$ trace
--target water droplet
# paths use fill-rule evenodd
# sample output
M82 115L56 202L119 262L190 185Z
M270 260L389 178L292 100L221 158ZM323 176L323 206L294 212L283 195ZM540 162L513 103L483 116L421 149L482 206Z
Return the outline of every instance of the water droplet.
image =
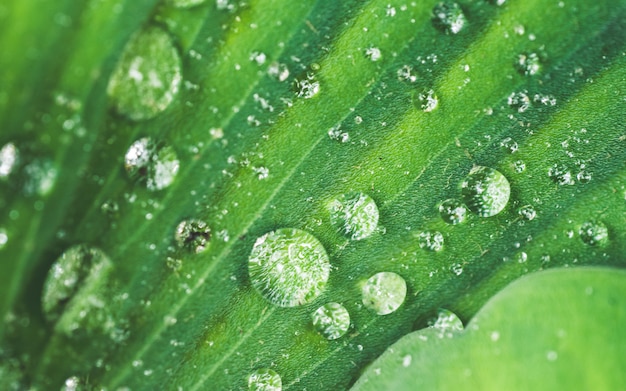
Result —
M258 238L255 243L249 257L248 269L252 285L269 301L274 304L285 307L292 307L308 303L320 295L325 288L330 272L330 265L328 257L321 243L310 233L297 229L283 228L268 233Z
M528 96L527 91L521 91L519 92L514 92L509 95L507 99L507 103L511 108L516 109L520 113L525 112L531 105L531 98Z
M534 208L530 205L526 205L524 206L519 208L518 210L518 214L523 218L530 221L534 219L536 216L536 212Z
M281 82L286 81L289 76L290 73L288 68L286 64L274 62L268 67L268 71L267 71L270 76L280 81Z
M382 54L379 48L373 47L371 47L367 49L366 48L365 53L366 57L370 59L371 61L375 62L379 60L382 56Z
M463 330L463 324L456 314L448 310L444 309L439 309L437 313L437 317L428 322L428 326L435 329L439 331L439 337L442 338L445 336L451 338L454 332L461 331Z
M516 173L522 173L526 170L526 166L525 162L521 160L516 160L518 161L513 162L513 169L514 169Z
M588 183L592 178L592 174L587 171L583 170L579 172L576 177L579 182L579 183L583 184Z
M19 151L16 146L12 143L6 143L0 150L0 179L7 178L13 171L15 167L19 161Z
M463 200L470 210L480 216L485 217L493 216L499 213L504 209L508 202L510 194L510 185L506 177L498 171L488 167L480 166L475 166L461 184L461 188Z
M449 199L444 201L440 204L438 209L441 217L445 223L454 225L462 223L465 219L467 214L467 209L464 204L460 201L455 199Z
M438 107L438 99L433 89L426 89L414 95L414 102L415 106L425 112L430 112L434 110Z
M249 375L248 380L248 387L250 391L282 391L282 381L280 375L272 369L265 368L261 368L256 370Z
M75 376L73 376L66 379L63 386L61 387L61 391L77 391L81 390L81 383L79 378Z
M207 0L167 0L167 3L173 6L180 8L187 8L202 4Z
M180 222L176 229L175 236L175 240L179 248L184 248L190 251L197 253L204 251L209 243L211 236L211 230L207 223L201 220L195 219L190 219Z
M8 240L8 234L5 228L0 228L0 250L7 244Z
M518 72L524 75L535 75L539 72L541 68L541 64L540 59L537 53L520 53L517 57L514 65Z
M554 164L548 171L548 176L556 183L560 185L574 185L575 183L574 177L570 170L564 165L560 164Z
M514 153L518 151L519 147L517 142L510 137L507 137L500 142L500 146L506 150L510 153Z
M389 314L397 310L404 301L406 296L407 289L405 280L397 274L392 272L380 272L369 278L362 288L362 301L364 306L380 315L384 315Z
M343 143L344 143L348 142L350 138L349 133L345 132L342 131L340 126L337 126L330 129L329 129L328 133L329 139Z
M341 195L329 203L329 206L331 223L344 235L353 240L360 240L369 237L375 230L378 224L379 214L376 204L372 198L361 192L352 192Z
M146 185L149 190L154 191L160 190L169 186L173 181L179 169L179 162L176 154L172 148L168 146L158 144L150 138L145 137L137 140L130 146L125 156L125 168L130 178L138 180Z
M312 318L313 324L316 329L321 335L330 340L338 339L346 333L350 325L350 316L345 307L338 303L332 302L320 307L313 313Z
M320 84L315 78L314 74L311 73L306 75L304 78L295 80L295 84L296 96L304 98L309 99L313 97L319 93L320 89Z
M456 263L450 266L450 270L456 275L459 276L463 273L463 269L462 265Z
M579 234L583 242L588 245L593 246L601 246L606 244L608 240L608 228L603 222L593 219L582 224L579 230Z
M108 83L107 91L117 111L133 120L143 120L152 118L163 111L171 104L178 92L182 80L180 56L168 33L158 27L150 27L132 36L126 45Z
M35 160L24 167L24 171L27 177L23 190L26 195L34 195L45 196L53 189L57 176L57 170L49 159L43 159L41 160Z
M457 34L462 30L467 22L466 18L461 7L458 3L451 1L445 1L437 3L433 9L433 22L436 27L447 33Z
M412 361L412 357L409 353L402 358L402 364L404 368L409 367Z
M441 251L443 248L444 238L441 232L437 231L423 231L416 234L420 248L425 249L431 251Z

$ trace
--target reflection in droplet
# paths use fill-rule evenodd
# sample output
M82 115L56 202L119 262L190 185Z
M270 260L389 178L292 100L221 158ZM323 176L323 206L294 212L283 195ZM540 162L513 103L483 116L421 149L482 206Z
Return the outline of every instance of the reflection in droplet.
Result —
M319 307L312 315L312 321L315 328L321 335L330 340L338 339L346 333L350 325L350 316L345 307L338 303L332 302Z
M154 191L160 190L169 186L174 180L179 168L179 162L176 154L171 147L164 145L160 145L150 138L145 137L137 140L130 146L125 156L125 168L130 178L138 180L146 185L149 190Z
M510 185L506 177L498 171L488 167L480 166L475 166L461 184L461 188L463 199L465 203L471 211L482 217L488 217L493 216L499 213L504 209L508 202L510 194Z
M380 315L384 315L389 314L397 310L404 301L406 296L407 289L405 280L397 274L392 272L381 272L371 276L362 287L362 301L364 306Z
M461 201L454 199L447 199L440 204L438 209L441 217L445 223L454 225L462 223L465 219L467 214L467 210L465 206Z
M606 244L608 240L608 229L606 225L602 222L598 220L592 219L582 224L579 230L579 234L583 242L588 245L593 246L601 246Z
M353 192L337 196L329 205L331 223L344 235L353 240L360 240L369 237L375 230L377 226L379 217L378 209L374 200L366 194L359 192Z
M211 232L210 228L206 222L198 219L190 219L180 222L176 229L175 238L177 244L179 248L184 248L190 251L197 253L204 251L207 247L211 237Z
M320 242L311 234L302 230L289 228L283 228L267 233L257 239L249 256L248 269L251 283L267 300L276 305L286 307L291 307L309 303L321 294L325 288L330 272L330 263L325 250Z
M150 27L133 35L125 47L108 83L107 91L117 111L133 120L143 120L152 118L163 111L171 104L178 92L182 80L180 55L167 32L158 27Z
M251 391L282 391L282 382L281 378L279 374L273 370L268 368L260 368L251 373L248 378L248 389Z

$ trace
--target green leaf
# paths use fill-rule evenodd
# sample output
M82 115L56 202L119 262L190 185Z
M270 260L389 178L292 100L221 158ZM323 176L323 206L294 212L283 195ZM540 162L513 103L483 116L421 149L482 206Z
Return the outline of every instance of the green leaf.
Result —
M624 372L626 345L622 336L626 321L626 275L625 271L608 268L573 268L534 273L513 283L490 299L462 331L435 327L410 333L391 346L383 355L371 364L351 390L413 390L417 389L448 390L466 389L477 390L514 390L621 389L626 386Z
M0 9L0 249L0 389L55 389L65 384L108 389L244 389L265 379L288 389L347 389L365 367L401 336L422 327L438 308L449 308L467 322L493 294L529 271L566 265L626 265L626 163L624 98L626 94L626 1L576 0L548 4L539 0L415 2L392 1L182 0L6 0Z

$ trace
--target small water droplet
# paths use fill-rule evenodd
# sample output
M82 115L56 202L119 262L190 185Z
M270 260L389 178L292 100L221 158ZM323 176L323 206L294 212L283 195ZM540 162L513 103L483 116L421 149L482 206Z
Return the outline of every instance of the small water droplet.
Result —
M601 246L606 244L608 240L608 229L606 225L602 222L598 220L592 219L582 224L579 230L579 234L583 242L588 245L593 246Z
M511 108L516 109L519 113L523 113L530 107L532 103L527 91L522 91L518 92L514 92L509 95L507 99L507 103Z
M144 137L137 140L130 146L125 156L125 168L130 178L138 180L146 185L149 190L154 191L160 190L169 186L174 180L179 168L179 163L175 151L170 147L166 145L158 144L152 139L148 137Z
M248 378L248 387L250 391L282 391L282 382L281 378L279 374L273 370L268 368L260 368L251 373Z
M346 333L350 325L350 316L345 307L338 303L332 302L320 307L313 313L312 318L313 325L321 335L330 340L338 339Z
M475 166L461 184L461 188L463 199L465 203L471 211L482 217L488 217L493 216L499 213L504 209L508 202L510 194L510 185L506 177L498 171L488 167L480 166Z
M522 173L526 170L526 166L525 162L521 160L516 160L518 161L513 162L513 168L516 173Z
M324 247L314 236L305 231L289 228L283 228L267 233L257 239L249 256L248 269L252 285L269 301L277 306L292 307L308 303L320 295L326 286L330 271L330 263Z
M309 99L313 97L319 93L320 89L320 83L316 79L314 73L309 73L303 78L295 80L295 86L296 96L304 98Z
M346 143L348 142L350 138L348 133L342 131L340 126L337 126L332 128L328 130L328 135L331 140L337 141L342 143Z
M76 376L72 376L68 378L67 378L64 383L60 390L63 391L79 391L82 389L80 379Z
M275 62L268 67L268 75L280 81L281 82L285 81L289 77L290 73L288 68L286 64Z
M439 309L437 313L437 317L428 322L428 326L435 329L439 331L439 337L442 338L445 336L451 338L454 332L461 331L463 330L463 324L456 314L451 311L444 309Z
M19 151L17 147L12 143L6 143L0 150L0 179L7 178L13 171L19 161Z
M514 153L518 151L519 147L517 142L510 137L507 137L500 142L500 146L510 153Z
M451 1L443 1L434 6L432 13L434 26L447 33L457 34L463 29L467 22L466 18L462 9L458 3Z
M359 192L351 192L339 196L329 203L330 218L331 223L344 235L353 240L361 240L370 236L375 230L378 224L379 214L377 206L374 200L366 194Z
M518 214L523 218L530 221L534 219L536 216L536 210L530 205L526 205L521 207L518 209Z
M152 118L163 111L171 104L178 92L182 80L180 55L167 32L158 27L150 27L133 35L126 45L108 83L107 91L117 111L133 120L143 120Z
M28 164L23 168L27 178L23 190L26 195L35 195L44 196L50 193L56 181L58 173L51 160L46 159L39 160L35 160Z
M425 112L430 112L436 109L438 106L439 101L433 89L426 89L414 95L414 103L417 108Z
M467 209L464 204L460 201L455 199L447 199L440 204L438 209L441 217L445 223L454 225L462 223L465 219L467 214Z
M407 288L405 280L397 274L392 272L380 272L369 278L362 288L362 301L364 306L380 315L384 315L389 314L397 310L404 301L406 296Z
M451 264L450 269L455 275L460 276L463 272L463 266L458 263L456 263L452 265Z
M522 53L517 56L514 64L517 71L523 75L531 76L536 74L540 72L541 66L541 62L538 53Z
M5 228L0 228L0 250L4 248L8 241L8 234Z
M211 236L211 232L210 228L206 222L198 219L190 219L180 222L176 229L175 236L175 240L179 248L184 248L195 253L199 253L205 250L209 243Z
M378 48L374 47L370 47L365 50L365 54L367 58L368 58L372 61L375 62L380 60L382 56L381 50Z
M205 2L207 0L167 0L166 2L171 5L180 8L187 8L199 5Z
M556 183L560 185L574 185L575 183L574 177L570 170L564 165L560 164L554 164L548 171L548 176Z
M420 248L425 249L431 251L441 251L443 248L444 238L441 232L437 231L424 231L420 232L416 235Z
M591 181L592 177L591 173L585 170L581 170L576 176L577 180L582 184L589 183L587 182Z
M404 368L409 367L412 361L412 357L409 353L402 358L402 364Z

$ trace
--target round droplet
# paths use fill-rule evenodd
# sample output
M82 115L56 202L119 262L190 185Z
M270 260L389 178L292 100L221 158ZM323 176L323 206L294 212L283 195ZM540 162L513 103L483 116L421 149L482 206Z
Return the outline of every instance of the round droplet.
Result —
M265 368L261 368L256 370L248 376L248 387L250 391L281 391L282 387L282 381L280 375L272 369Z
M593 246L601 246L607 243L608 239L608 229L606 225L600 221L596 220L589 220L581 225L579 230L579 234L583 242L588 245Z
M414 103L417 108L425 112L430 112L434 110L438 107L438 98L435 93L433 89L426 89L414 95Z
M194 252L199 253L205 250L209 243L211 236L211 230L207 223L201 220L195 219L191 219L180 222L176 229L175 235L175 239L178 246Z
M97 280L109 271L112 265L110 260L101 250L83 245L77 245L66 250L53 264L46 278L42 294L42 306L45 317L50 321L54 321L59 318L68 304L81 290L88 293L101 283Z
M540 59L537 53L523 53L516 56L515 67L520 74L530 76L535 75L539 72L541 68L541 64Z
M125 168L130 178L135 179L145 184L148 189L152 191L160 190L169 186L174 180L179 168L179 162L176 154L172 148L168 146L158 144L150 138L144 137L134 142L129 148L125 156Z
M330 272L330 265L328 256L322 244L310 233L298 229L284 228L265 234L257 239L249 257L248 269L251 283L267 300L276 305L287 307L292 307L308 303L320 295L325 288Z
M44 196L50 193L56 181L58 172L51 160L45 159L41 159L39 160L35 160L31 162L24 167L24 172L26 176L26 180L24 184L23 190L26 195L33 195Z
M575 183L574 175L572 173L565 165L561 164L553 164L548 171L548 175L553 181L559 185L574 185Z
M332 302L322 306L315 311L312 316L312 321L315 328L321 335L330 340L338 339L346 333L350 325L350 316L345 307L338 303Z
M518 213L520 216L526 220L533 220L536 216L536 212L534 208L530 205L526 205L518 209Z
M438 3L433 9L433 22L436 27L447 33L457 34L462 30L467 22L466 18L461 7L458 3L451 1L444 1Z
M0 150L0 179L7 178L13 171L19 161L19 151L16 146L12 143L6 143Z
M467 214L467 209L464 204L460 201L455 199L449 199L442 202L439 206L439 211L440 215L444 222L454 225L462 223L465 219Z
M295 89L296 96L301 98L309 99L313 97L319 93L320 89L320 83L316 79L314 74L308 74L304 77L296 80L294 85Z
M353 240L360 240L369 237L375 230L378 224L379 214L377 206L374 200L367 195L361 192L351 192L340 196L330 202L329 206L331 223L344 235Z
M510 185L506 177L498 171L488 167L480 166L475 166L461 184L461 188L463 199L465 203L471 211L482 217L488 217L493 216L499 213L504 209L508 202L510 194Z
M76 376L71 376L65 380L64 384L61 388L61 391L79 391L82 389L80 379Z
M500 142L500 146L504 149L510 153L514 153L518 151L519 147L518 143L510 137L507 137Z
M180 8L187 8L202 4L207 0L167 0L167 3L173 6Z
M441 251L443 248L444 238L441 232L435 231L424 231L417 234L418 243L420 248L425 249L431 251Z
M158 27L150 27L132 36L126 45L108 83L107 91L117 111L133 120L143 120L152 118L163 111L171 104L178 92L182 80L180 55L167 32Z
M384 315L389 314L397 310L404 301L406 296L407 289L405 280L397 274L392 272L380 272L369 278L362 288L362 301L364 306L380 315Z

